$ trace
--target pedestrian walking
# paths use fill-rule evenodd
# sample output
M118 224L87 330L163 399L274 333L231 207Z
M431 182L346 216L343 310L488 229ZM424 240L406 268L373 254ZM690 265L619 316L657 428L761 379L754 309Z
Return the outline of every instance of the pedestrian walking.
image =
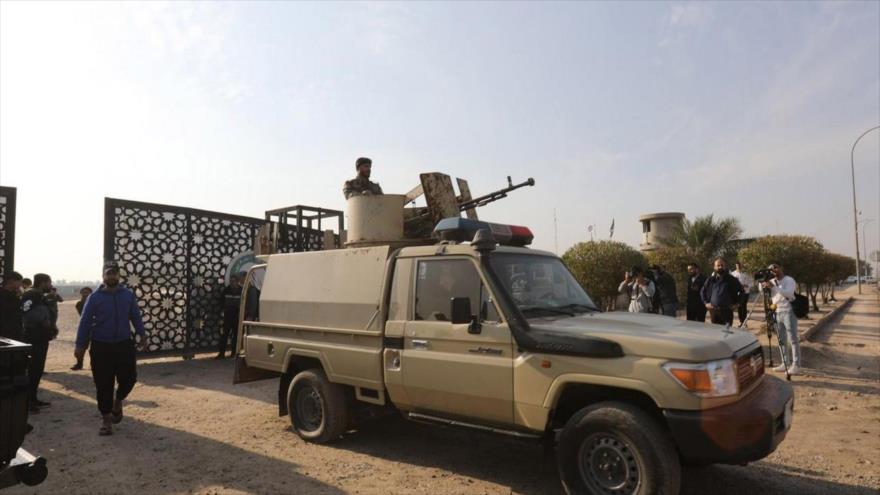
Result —
M745 271L740 262L735 262L735 270L730 274L733 276L740 282L743 291L738 303L737 310L737 314L740 326L744 323L748 313L748 306L751 289L754 284L754 279Z
M707 309L702 299L701 292L706 280L705 275L701 274L699 266L695 263L691 263L687 265L688 275L688 286L686 306L687 320L694 321L704 322L705 320Z
M786 371L786 363L788 363L788 375L796 375L800 373L800 356L799 337L797 327L797 318L794 313L791 303L795 298L795 293L797 285L793 278L785 274L781 264L775 263L768 266L768 270L773 273L774 278L762 284L762 289L770 289L771 302L775 307L777 326L777 336L780 341L780 345L787 358L784 363L776 367L773 371L782 372Z
M24 334L24 341L32 345L31 356L28 367L29 383L29 409L31 413L39 413L41 408L51 406L49 402L39 400L37 394L40 382L44 372L49 342L58 332L53 323L53 318L46 295L50 290L52 283L50 275L39 273L33 277L34 282L33 287L24 293L21 299L21 305Z
M733 325L733 309L739 302L742 292L742 288L738 280L727 271L726 259L719 257L713 261L714 272L706 281L701 292L702 299L710 314L712 324Z
M79 301L75 304L75 308L79 316L81 317L83 312L84 306L90 294L93 292L91 288L87 287L82 287L79 292L81 297ZM74 371L82 370L84 363L84 358L78 358L76 362L70 369Z
M630 271L625 273L625 278L618 288L619 293L626 294L630 299L628 311L635 313L649 313L653 310L651 301L654 295L656 289L654 283L647 278L644 272L640 267L634 266Z
M132 291L120 284L119 266L110 261L103 268L103 284L86 301L77 331L75 356L79 362L89 348L92 374L96 389L97 406L102 416L102 424L99 430L100 436L113 434L112 425L120 423L123 418L123 403L137 382L135 344L131 329L132 325L140 339L138 347L143 350L146 346L145 329L135 295Z

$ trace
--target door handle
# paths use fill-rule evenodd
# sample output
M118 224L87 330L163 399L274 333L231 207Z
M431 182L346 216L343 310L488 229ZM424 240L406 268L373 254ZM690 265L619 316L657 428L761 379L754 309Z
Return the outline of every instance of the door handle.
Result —
M429 347L429 340L414 339L411 341L413 349L423 349L427 350Z

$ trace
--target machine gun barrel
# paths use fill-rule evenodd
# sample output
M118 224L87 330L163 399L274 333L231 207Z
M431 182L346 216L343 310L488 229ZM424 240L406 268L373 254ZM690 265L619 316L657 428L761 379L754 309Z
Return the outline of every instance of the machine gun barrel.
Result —
M509 175L507 178L509 186L499 190L470 200L462 203L459 206L459 210L463 211L474 208L480 207L503 198L507 197L507 193L526 186L534 186L535 182L533 178L529 178L524 182L517 184L513 184Z

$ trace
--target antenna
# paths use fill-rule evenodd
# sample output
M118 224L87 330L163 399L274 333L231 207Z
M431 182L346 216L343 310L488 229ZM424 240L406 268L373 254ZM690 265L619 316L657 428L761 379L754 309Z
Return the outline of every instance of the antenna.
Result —
M554 252L558 257L558 233L557 212L555 206L553 210L554 228Z

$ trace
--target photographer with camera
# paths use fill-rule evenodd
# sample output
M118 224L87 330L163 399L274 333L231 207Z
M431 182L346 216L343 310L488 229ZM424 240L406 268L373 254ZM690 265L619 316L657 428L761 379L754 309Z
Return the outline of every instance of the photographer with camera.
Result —
M775 311L777 328L777 336L780 342L780 351L785 353L783 364L773 368L777 372L786 372L786 363L789 364L787 371L788 376L799 374L800 351L796 317L792 307L792 302L795 298L795 292L797 285L793 278L785 274L781 266L776 262L767 267L769 275L765 276L761 286L765 293L769 293L771 305L770 309Z
M738 280L728 272L726 260L718 256L713 263L714 272L707 280L701 291L701 296L706 308L710 312L712 324L733 325L733 308L738 305L743 291L742 286Z
M637 266L633 266L630 271L625 273L625 279L619 286L619 293L626 293L630 299L628 311L635 313L648 313L652 312L652 299L656 290L653 282L647 278L643 270Z

